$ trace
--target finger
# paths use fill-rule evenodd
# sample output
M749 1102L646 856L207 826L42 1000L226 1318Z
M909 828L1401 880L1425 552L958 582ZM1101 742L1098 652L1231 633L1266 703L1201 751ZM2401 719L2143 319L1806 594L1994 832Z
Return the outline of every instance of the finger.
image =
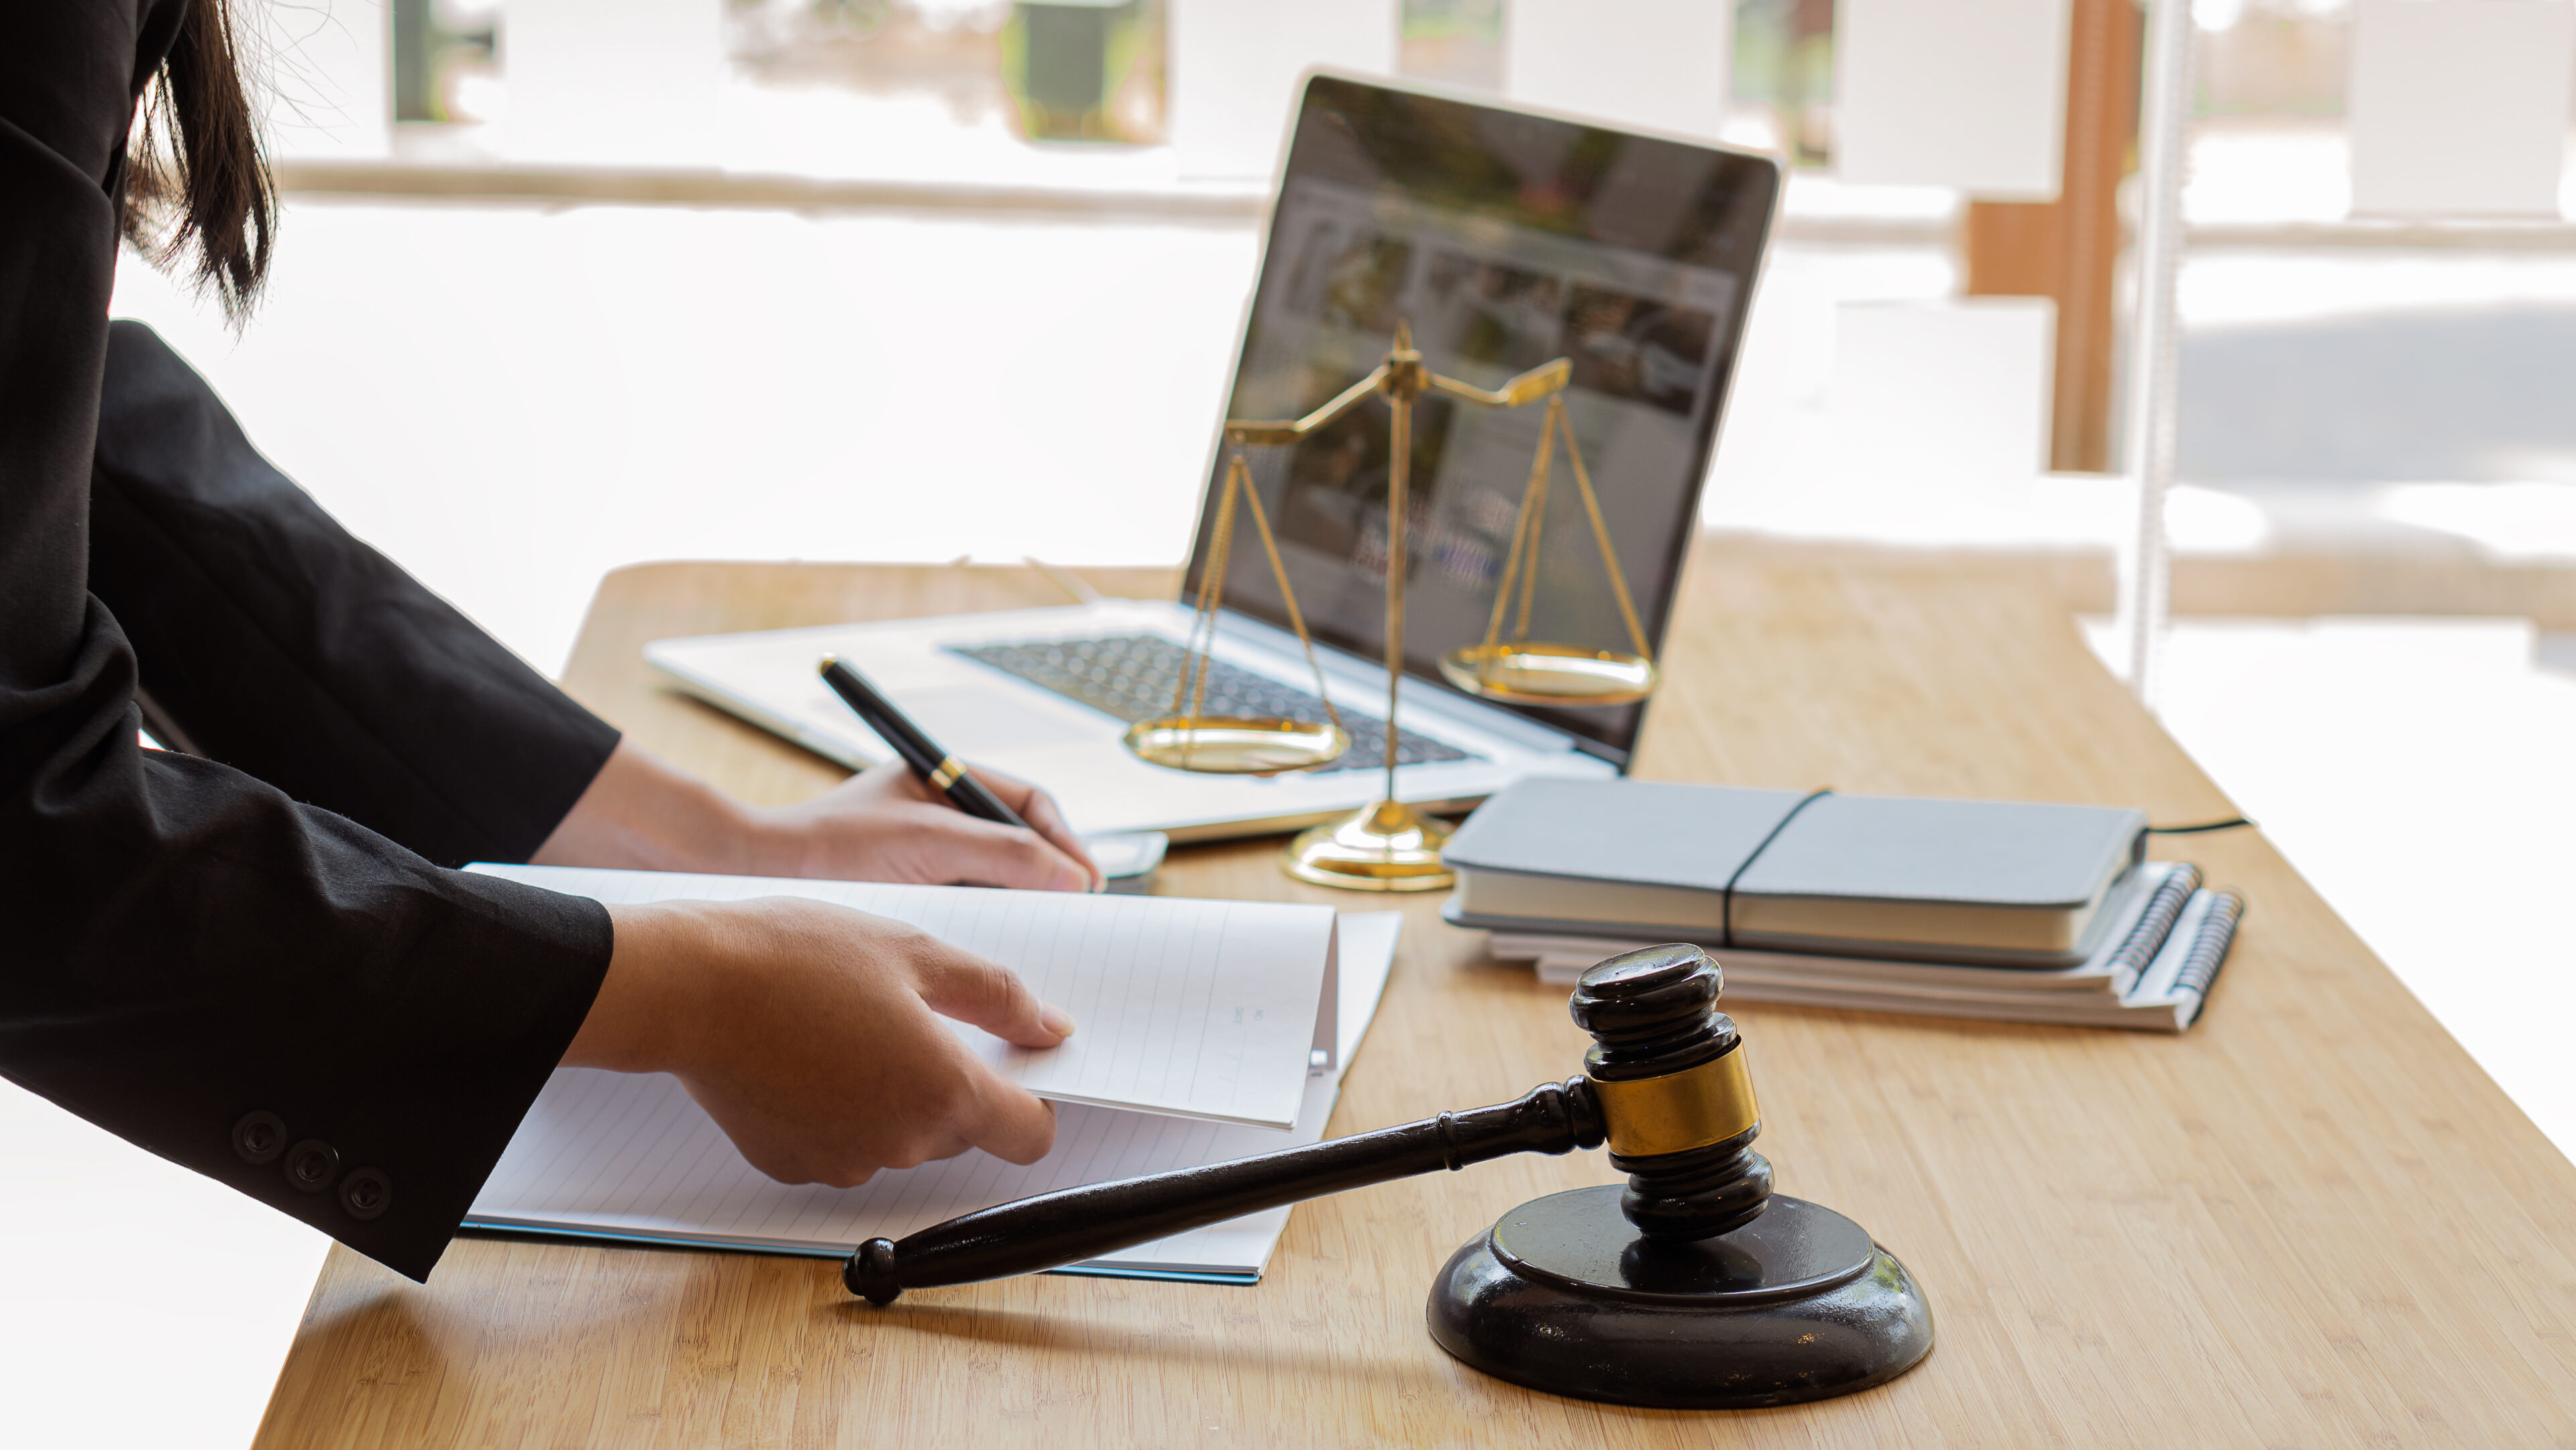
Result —
M943 809L931 823L942 835L933 846L942 864L933 874L947 878L1031 890L1084 891L1090 889L1091 871L1034 831L1007 826Z
M858 787L862 784L875 790L927 801L939 800L939 794L932 790L926 781L901 758L893 758L870 766L844 784L844 788Z
M883 1152L883 1169L907 1170L925 1163L953 1158L975 1145L961 1133L943 1128L907 1139Z
M959 1126L971 1144L1011 1163L1025 1165L1043 1158L1053 1147L1057 1124L1054 1106L986 1070L985 1090L979 1095L978 1112L973 1120Z
M992 767L968 762L966 769L1016 809L1021 801L1036 789L1032 784L1018 777Z
M1013 1043L1030 1048L1052 1048L1074 1032L1071 1016L1041 1001L1012 970L978 956L936 943L936 953L918 966L916 974L921 1000L936 1012L973 1025Z
M818 1166L802 1156L754 1158L746 1151L746 1161L775 1182L792 1186L819 1185L839 1190L864 1186L882 1168L894 1165L834 1161Z
M1099 891L1105 886L1105 877L1078 837L1064 820L1052 797L1045 791L1032 786L1024 786L1025 795L1021 799L1009 802L1013 808L1032 829L1079 865L1087 877L1090 891Z
M1038 787L1002 772L981 766L969 766L970 773L985 784L1031 827L1098 878L1097 868L1077 836L1065 822L1050 795Z

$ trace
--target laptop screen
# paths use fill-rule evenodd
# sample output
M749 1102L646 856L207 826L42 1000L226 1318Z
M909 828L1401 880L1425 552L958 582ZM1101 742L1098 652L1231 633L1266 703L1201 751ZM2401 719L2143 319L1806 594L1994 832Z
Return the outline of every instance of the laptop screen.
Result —
M1229 418L1295 419L1332 398L1381 362L1402 319L1430 369L1485 388L1561 355L1573 364L1566 408L1649 643L1659 647L1687 548L1778 185L1777 167L1761 158L1318 75L1305 89L1228 408ZM1495 410L1427 394L1416 406L1409 477L1406 674L1441 688L1439 656L1484 637L1547 408ZM1375 398L1294 445L1246 450L1304 619L1316 638L1369 658L1383 657L1390 412ZM1630 640L1562 451L1552 471L1529 638L1626 650ZM1289 618L1249 519L1240 521L1223 588L1225 605L1285 629ZM1625 767L1643 711L1637 706L1521 709ZM1198 598L1229 448L1215 459L1184 597Z

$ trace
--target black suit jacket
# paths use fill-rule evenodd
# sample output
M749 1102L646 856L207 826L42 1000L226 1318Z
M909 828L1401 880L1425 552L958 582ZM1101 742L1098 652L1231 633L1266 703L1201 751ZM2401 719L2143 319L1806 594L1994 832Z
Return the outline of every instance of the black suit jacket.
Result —
M609 919L597 904L449 870L471 859L525 860L560 821L615 746L617 735L330 518L255 452L209 387L144 327L107 322L125 137L137 93L169 44L186 0L0 0L0 1073L138 1144L278 1207L404 1273L425 1277L590 1005L611 952ZM138 687L195 756L140 749Z

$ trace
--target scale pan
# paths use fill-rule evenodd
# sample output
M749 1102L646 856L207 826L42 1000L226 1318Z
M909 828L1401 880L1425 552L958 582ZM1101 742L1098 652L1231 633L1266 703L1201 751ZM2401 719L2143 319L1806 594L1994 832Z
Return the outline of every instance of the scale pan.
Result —
M1320 767L1344 754L1350 739L1340 727L1329 723L1264 717L1169 716L1138 722L1127 731L1122 741L1131 754L1148 763L1198 773L1271 775Z
M1444 677L1459 689L1486 699L1511 704L1565 707L1604 707L1631 703L1648 697L1659 683L1659 669L1649 660L1636 654L1549 643L1524 642L1463 647L1446 653L1439 662Z

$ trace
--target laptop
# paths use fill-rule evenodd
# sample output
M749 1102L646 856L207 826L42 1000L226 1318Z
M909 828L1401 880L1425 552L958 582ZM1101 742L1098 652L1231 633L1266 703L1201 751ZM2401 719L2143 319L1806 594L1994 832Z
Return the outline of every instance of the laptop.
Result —
M1296 418L1347 387L1380 362L1401 319L1432 369L1486 387L1561 355L1573 361L1565 403L1649 642L1660 652L1781 185L1777 165L1763 156L1336 75L1312 75L1301 93L1230 395L1229 418ZM1212 455L1192 554L1178 601L1107 599L1066 607L655 641L645 657L681 689L854 769L892 754L816 677L820 656L834 653L864 672L953 753L1043 785L1081 832L1160 830L1182 840L1273 832L1322 821L1379 798L1387 745L1383 640L1390 413L1375 399L1292 446L1250 449L1250 467L1351 748L1326 768L1267 777L1188 774L1134 760L1120 742L1131 723L1167 714L1207 570L1225 444ZM1426 395L1413 422L1404 674L1394 739L1400 796L1430 811L1461 811L1526 776L1613 777L1626 769L1647 705L1531 709L1487 702L1448 686L1437 667L1444 651L1482 641L1546 409L1490 410ZM1222 582L1207 713L1326 718L1266 553L1244 528ZM1625 647L1626 631L1574 488L1552 488L1530 638Z

